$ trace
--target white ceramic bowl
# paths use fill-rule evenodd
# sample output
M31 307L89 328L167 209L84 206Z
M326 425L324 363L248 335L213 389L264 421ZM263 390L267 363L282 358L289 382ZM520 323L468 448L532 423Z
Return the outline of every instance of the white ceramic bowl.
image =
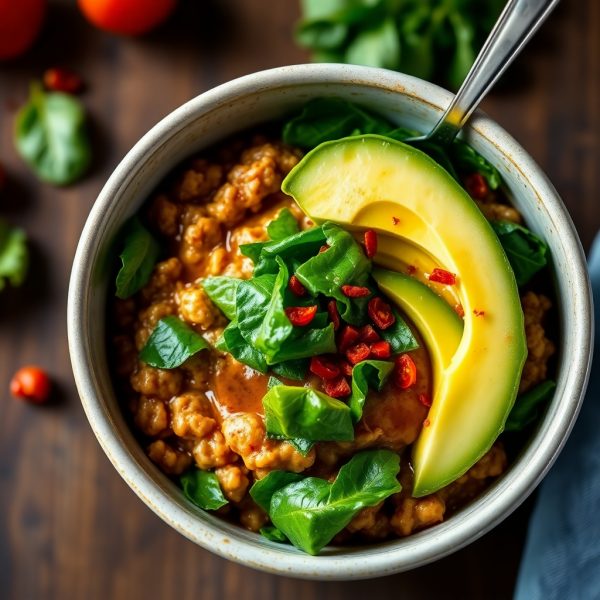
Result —
M586 266L579 239L565 207L547 178L527 153L504 130L481 112L474 115L466 132L470 144L499 169L516 207L521 211L531 229L548 241L554 265L556 290L560 306L561 342L559 346L557 390L544 418L514 465L480 497L442 524L409 537L363 547L326 547L319 557L311 557L290 546L278 544L201 511L186 500L180 489L148 459L126 422L111 384L105 349L105 303L114 283L107 280L117 255L111 245L121 224L138 210L160 180L183 159L209 147L237 131L279 118L317 96L337 96L365 106L399 124L427 132L435 123L451 99L451 94L429 83L391 71L344 65L298 65L258 73L232 81L202 94L169 115L140 140L118 166L100 194L90 214L79 243L71 277L68 306L68 334L74 374L85 411L98 440L119 473L144 502L164 520L194 542L222 556L264 571L312 579L359 579L395 573L437 560L480 537L512 512L535 488L559 454L574 423L587 383L592 345L592 305Z

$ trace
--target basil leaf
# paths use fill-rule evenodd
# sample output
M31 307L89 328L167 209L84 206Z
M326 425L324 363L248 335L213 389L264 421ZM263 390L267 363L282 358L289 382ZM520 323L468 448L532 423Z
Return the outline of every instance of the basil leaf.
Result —
M170 315L160 320L152 334L140 352L140 360L151 366L164 369L172 369L178 367L190 357L201 350L210 348L209 344L195 331L174 315Z
M85 127L86 116L83 106L73 95L57 92L45 93L40 83L32 84L29 102L17 113L15 133L15 144L19 153L41 180L56 185L67 185L79 179L89 167L91 160L91 148Z
M13 287L19 287L23 282L27 274L29 262L29 254L26 242L26 236L25 231L17 227L13 227L6 221L0 219L0 292L5 286L8 280Z
M352 64L391 69L398 69L400 64L400 43L397 26L393 18L388 18L373 28L362 30L347 47L345 55L345 62Z
M419 346L416 339L411 331L395 308L391 308L396 320L391 326L384 330L380 330L379 333L382 339L390 344L392 354L397 354L407 352L418 348Z
M221 276L219 277L209 277L203 280L201 284L209 297L213 302L225 315L230 321L234 320L236 315L235 302L236 291L241 280L234 277L229 277Z
M303 480L305 476L299 473L295 473L278 470L270 472L263 478L255 482L250 491L250 495L257 504L267 512L270 512L270 505L273 494L284 487L292 483Z
M547 261L546 257L547 247L546 243L526 228L508 221L490 221L491 225L500 240L514 273L519 287L524 285L541 269L546 265Z
M266 430L269 436L283 436L287 438L299 438L315 441L352 441L354 437L353 425L349 407L344 403L315 390L310 388L283 386L276 385L269 390L263 399Z
M554 381L547 380L521 396L517 398L505 424L504 431L520 431L537 420L539 416L539 412L541 403L549 399L553 394L556 385Z
M467 144L461 140L455 139L452 145L450 153L450 157L457 170L465 174L470 174L477 173L484 177L489 187L495 190L500 186L501 182L500 174L496 168Z
M289 543L288 538L280 530L273 526L266 526L259 529L259 532L266 538L271 541L282 543Z
M225 329L222 335L215 345L215 349L227 352L233 356L237 361L247 365L262 374L266 374L268 367L264 356L249 343L243 337L236 321L232 321Z
M279 213L276 220L270 222L267 227L267 232L270 238L275 241L280 240L292 235L300 232L300 228L298 222L291 211L287 208L283 208Z
M189 500L199 507L205 510L216 510L228 503L221 490L217 477L215 473L198 469L193 469L181 476L180 481L183 488L184 494Z
M279 376L289 379L300 381L304 379L309 366L310 361L306 358L304 359L294 359L285 361L272 366L272 371Z
M359 510L366 507L374 506L392 494L399 492L401 488L397 478L400 468L398 455L388 450L380 449L366 451L356 454L346 465L341 468L334 483L314 477L309 477L295 483L289 484L273 494L270 505L270 514L273 524L288 537L294 546L314 556L338 533L349 523Z
M299 337L295 338L292 336L283 344L273 357L272 362L286 362L324 354L335 353L337 349L335 342L335 335L333 322L323 328L316 328L308 329L307 333ZM310 327L310 325L303 327L296 327L295 330L304 330Z
M116 278L116 296L123 299L128 298L142 288L147 282L157 261L160 251L159 244L141 223L138 218L134 217L128 223L125 229L124 249L120 256L122 262L122 266Z
M380 391L394 368L394 363L390 362L373 360L366 360L355 365L352 371L352 392L348 404L350 408L353 421L358 422L362 416L363 409L367 395L369 386L378 391Z

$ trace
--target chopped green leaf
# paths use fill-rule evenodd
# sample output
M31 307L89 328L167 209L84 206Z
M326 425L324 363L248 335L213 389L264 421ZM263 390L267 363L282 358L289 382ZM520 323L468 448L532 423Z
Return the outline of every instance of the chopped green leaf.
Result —
M283 208L279 213L276 219L268 224L267 228L267 232L271 240L277 241L288 237L299 232L300 230L298 222L292 213L288 208Z
M190 357L203 349L210 348L209 344L196 332L173 314L160 320L152 334L140 352L140 360L154 367L165 369L172 369L178 367Z
M273 494L287 485L300 481L306 477L299 473L295 473L278 470L270 472L260 480L256 481L250 490L250 494L256 503L268 513L270 510L270 505Z
M310 363L308 358L302 359L294 359L285 361L272 366L272 371L279 376L289 379L300 381L304 379Z
M361 418L369 387L379 391L384 385L394 368L394 363L390 362L373 360L366 360L355 365L352 371L352 393L348 404L351 410L352 418L355 423Z
M251 343L247 342L241 334L239 327L236 321L232 321L225 329L222 335L216 343L215 349L227 352L233 356L237 361L247 365L265 375L268 369L265 358Z
M391 308L395 318L395 322L388 328L379 332L382 339L390 343L392 355L410 351L419 348L418 343L412 332L395 308Z
M218 277L209 277L203 280L201 284L207 294L213 302L225 315L230 321L234 320L236 315L235 306L235 301L236 291L241 279L234 277L229 277L222 276Z
M552 380L547 380L537 386L528 392L517 398L505 424L504 431L519 431L538 420L540 408L541 403L549 399L553 394L556 384Z
M334 325L331 323L323 328L316 328L317 324L315 322L315 328L310 328L312 324L317 320L316 315L312 323L307 326L293 328L299 332L306 331L303 336L295 337L293 335L283 344L272 360L275 362L288 362L294 360L336 352Z
M500 186L501 182L501 178L497 169L483 157L477 153L467 144L459 139L455 139L451 148L450 157L457 170L465 174L470 174L477 173L484 177L489 187L494 190Z
M273 526L265 526L259 529L259 531L264 537L271 541L282 543L289 543L288 538L280 530Z
M183 488L184 494L192 503L205 510L216 510L228 503L221 490L217 477L214 472L210 472L194 468L181 476L180 481Z
M6 221L0 219L0 292L5 286L8 280L13 287L19 287L23 282L27 274L29 259L29 254L26 242L26 236L25 231L17 227L13 227Z

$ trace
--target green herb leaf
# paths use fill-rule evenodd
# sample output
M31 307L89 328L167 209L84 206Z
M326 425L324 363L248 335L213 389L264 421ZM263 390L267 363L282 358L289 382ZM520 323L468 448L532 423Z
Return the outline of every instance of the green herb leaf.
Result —
M13 227L7 222L0 218L0 292L5 286L8 280L13 287L19 287L24 281L27 274L29 259L29 254L26 242L26 235L23 229Z
M183 488L184 494L192 503L205 510L216 510L228 503L221 490L217 477L215 473L194 468L181 476L180 481Z
M289 543L288 538L280 530L273 526L266 526L259 529L259 532L266 538L271 541L282 543Z
M124 299L129 297L141 289L148 281L160 253L160 247L154 238L135 216L127 225L125 231L124 249L120 256L122 265L116 279L117 297Z
M289 379L300 381L304 379L310 363L309 359L305 358L306 359L294 359L282 362L272 366L272 371L279 376Z
M267 374L268 366L264 356L242 336L237 321L232 321L225 329L222 335L216 343L215 349L227 352L233 356L237 361L247 365L263 374Z
M505 251L510 264L513 269L519 287L524 285L541 269L547 264L546 256L547 244L526 228L508 221L491 221L491 225L498 237Z
M476 152L467 144L461 140L455 138L451 150L450 157L457 170L467 175L477 173L484 177L489 187L495 190L500 186L501 182L500 174L494 166Z
M328 396L311 388L284 386L276 385L269 390L263 399L266 429L269 436L282 439L300 438L313 441L352 441L354 437L353 425L349 407L344 403Z
M315 322L318 315L316 315L311 324L303 327L294 327L294 334L287 340L284 343L274 356L271 365L275 362L286 362L324 354L335 353L337 349L335 342L335 335L333 322L323 328L317 328L318 323ZM307 332L297 338L293 335L297 332L301 334L302 330ZM314 324L316 328L310 328ZM326 314L322 315L326 318Z
M399 456L388 450L381 449L365 451L355 455L350 462L341 468L335 482L331 485L328 481L310 476L298 482L289 484L273 494L270 504L270 514L273 524L289 538L293 545L310 554L315 555L339 532L349 523L360 509L370 506L374 506L391 495L400 491L401 487L397 480L399 469Z
M45 93L40 83L33 83L29 101L17 114L15 133L15 145L20 155L29 165L40 179L54 185L67 185L79 179L87 169L91 161L91 148L85 128L86 118L84 108L78 100L71 95L57 92Z
M347 63L381 68L398 69L400 64L400 43L399 36L395 21L391 18L387 18L375 27L361 31L350 43L346 50L345 59Z
M394 324L386 329L379 332L382 339L390 343L392 355L406 352L419 348L418 343L412 332L395 308L391 308L396 320Z
M267 232L271 240L277 241L283 239L300 232L300 228L298 222L291 211L287 208L283 208L279 213L276 219L268 224L267 228Z
M269 512L272 497L275 492L292 483L303 480L305 476L299 473L295 473L278 470L270 472L263 478L255 482L250 491L251 496L257 504L267 512Z
M348 404L351 411L353 422L358 422L361 418L369 387L374 389L380 391L394 368L394 363L390 362L373 360L366 360L355 365L352 371L352 393Z
M152 334L140 352L140 360L151 366L164 369L172 369L178 367L190 357L201 350L210 348L209 344L196 332L173 314L160 320Z
M528 392L517 398L505 424L504 431L520 431L537 420L539 416L540 405L552 396L556 385L554 381L547 380L542 383Z
M235 303L236 290L241 280L238 278L221 276L219 277L209 277L203 280L201 284L209 297L213 302L225 315L231 321L236 318Z

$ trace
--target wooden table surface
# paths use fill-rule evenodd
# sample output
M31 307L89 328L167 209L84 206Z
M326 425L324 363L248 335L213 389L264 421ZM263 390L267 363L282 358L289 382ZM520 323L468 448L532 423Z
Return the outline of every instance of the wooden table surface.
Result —
M43 34L27 57L0 66L0 158L11 179L0 199L0 216L26 227L30 237L32 268L25 286L0 293L0 600L147 600L155 598L186 600L349 600L361 598L452 599L510 599L533 500L529 500L496 529L468 547L439 562L414 571L377 580L344 583L299 581L258 572L221 559L187 541L152 513L126 485L103 454L81 408L71 372L66 335L66 300L71 265L79 236L93 201L113 169L137 140L160 119L187 100L225 81L262 69L307 61L307 55L292 44L289 32L299 12L296 0L184 0L167 26L142 39L124 39L98 32L84 21L72 0L50 1L50 12ZM600 223L597 192L600 187L600 3L596 0L565 0L516 64L510 84L487 99L483 108L522 143L548 174L567 205L587 250ZM89 110L96 154L92 172L80 183L63 190L38 183L16 155L11 138L15 109L25 100L29 81L55 65L68 66L83 76L89 88L82 98ZM27 363L45 366L57 384L54 399L47 407L36 407L13 400L6 391L14 371Z

